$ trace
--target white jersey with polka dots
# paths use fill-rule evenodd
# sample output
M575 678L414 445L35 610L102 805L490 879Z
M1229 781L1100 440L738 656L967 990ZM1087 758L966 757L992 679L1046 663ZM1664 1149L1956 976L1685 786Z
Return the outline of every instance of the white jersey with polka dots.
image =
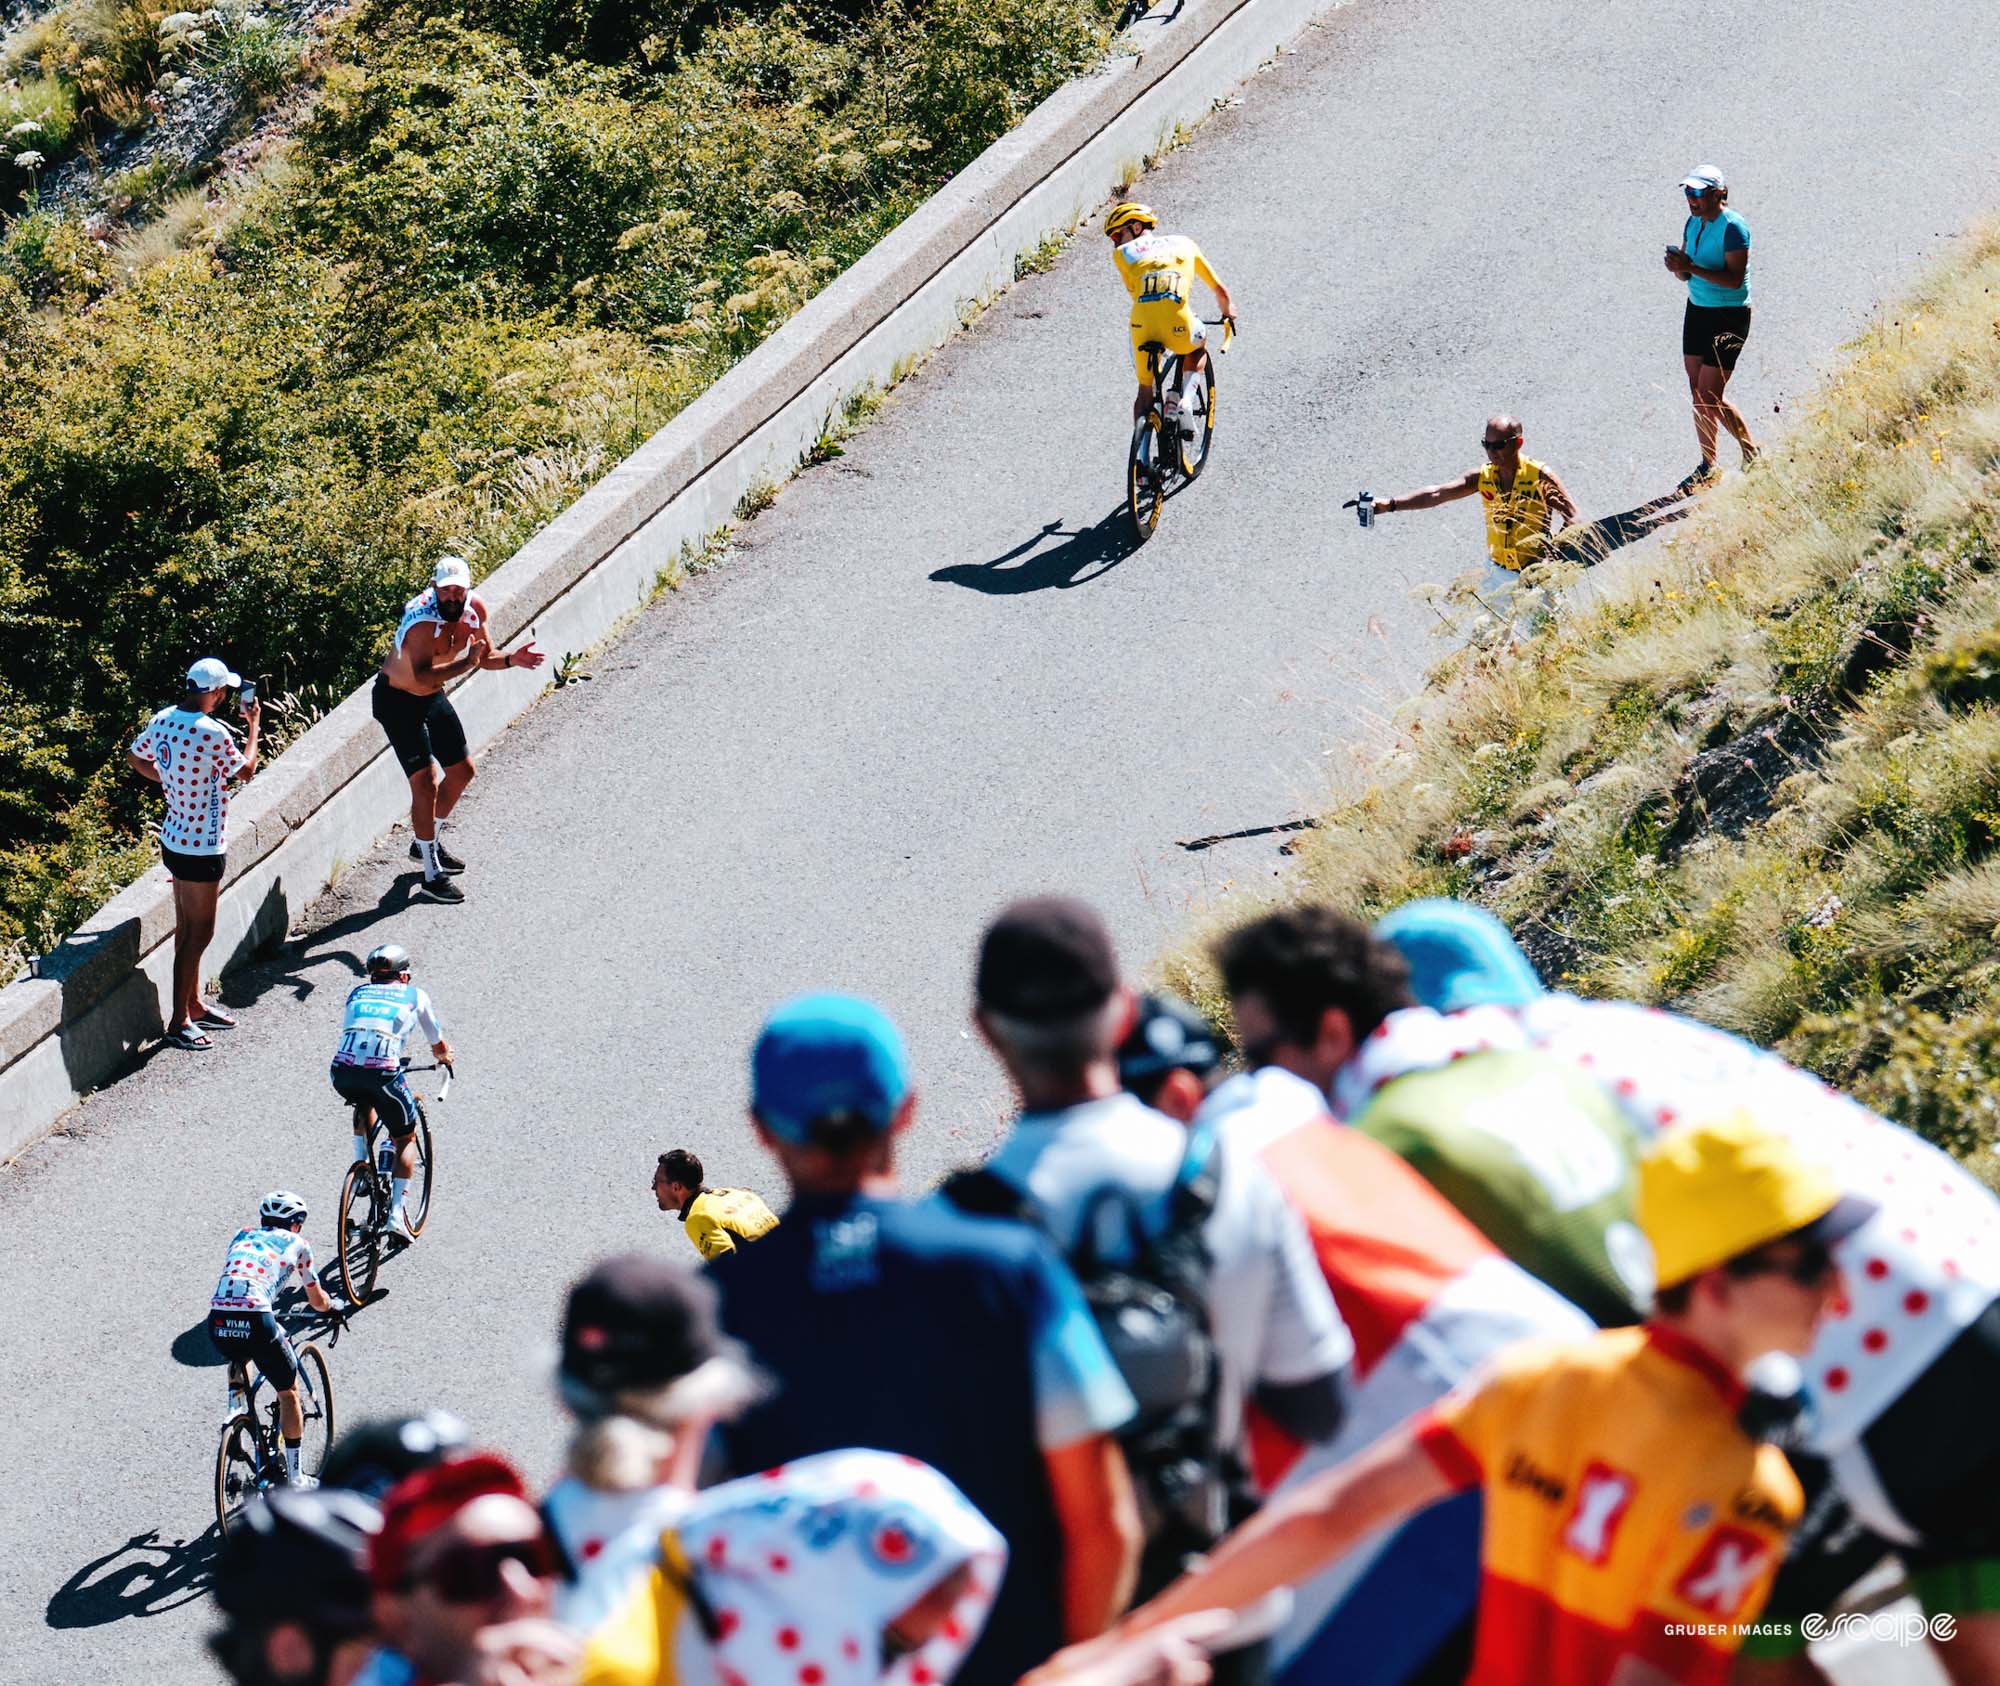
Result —
M155 714L131 746L133 753L152 761L159 770L167 809L159 830L163 846L183 854L210 855L225 853L229 781L246 762L230 731L204 712L172 706Z
M231 1243L211 1304L215 1310L271 1311L289 1276L295 1272L302 1283L314 1272L312 1248L302 1235L283 1229L258 1226L239 1231Z
M394 648L399 654L410 631L420 624L427 624L443 629L457 625L474 632L482 626L481 604L476 596L468 594L463 612L456 620L448 620L439 612L435 587L427 587L423 592L408 601L394 637Z
M1550 995L1520 1010L1531 1041L1592 1071L1644 1135L1719 1112L1748 1111L1834 1171L1846 1190L1878 1202L1879 1213L1835 1249L1847 1286L1802 1365L1814 1409L1808 1448L1829 1457L1847 1448L2000 1293L2000 1202L1951 1157L1781 1059L1713 1027L1639 1006Z

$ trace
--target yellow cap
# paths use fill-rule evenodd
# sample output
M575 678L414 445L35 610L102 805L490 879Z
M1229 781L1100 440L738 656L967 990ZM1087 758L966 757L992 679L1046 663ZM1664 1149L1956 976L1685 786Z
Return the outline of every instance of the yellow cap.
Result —
M1715 1121L1674 1127L1659 1137L1640 1159L1636 1216L1655 1253L1657 1284L1668 1287L1816 1222L1841 1205L1841 1187L1828 1169L1802 1156L1786 1138L1740 1112Z

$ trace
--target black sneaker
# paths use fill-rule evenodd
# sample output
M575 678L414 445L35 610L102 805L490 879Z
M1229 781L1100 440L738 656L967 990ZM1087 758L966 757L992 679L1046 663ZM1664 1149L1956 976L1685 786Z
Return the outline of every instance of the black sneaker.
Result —
M465 899L465 892L449 877L441 873L433 877L425 877L420 890L434 900L445 903L462 903Z
M440 840L437 844L437 857L439 866L442 872L450 874L462 873L465 869L465 863L449 851ZM423 859L420 845L413 840L408 856L413 860Z

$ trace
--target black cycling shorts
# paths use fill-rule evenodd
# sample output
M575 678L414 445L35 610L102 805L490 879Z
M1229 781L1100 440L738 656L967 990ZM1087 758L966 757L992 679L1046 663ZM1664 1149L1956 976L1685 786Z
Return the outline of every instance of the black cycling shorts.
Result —
M1749 305L1729 306L1702 306L1689 301L1684 314L1682 349L1684 356L1698 357L1704 365L1733 372L1750 330L1752 309Z
M329 1069L332 1085L341 1097L350 1103L371 1106L395 1138L407 1136L416 1129L418 1117L415 1099L402 1072L377 1070L335 1062Z
M463 727L449 698L442 692L429 695L416 695L393 686L385 675L378 675L372 693L372 709L406 775L415 775L428 769L434 759L444 769L463 763L469 756Z
M210 1310L208 1328L213 1345L233 1366L253 1361L261 1374L281 1393L293 1387L297 1377L297 1361L288 1335L270 1310L245 1309L240 1311L217 1308Z
M169 848L163 844L161 849L163 861L173 879L192 883L219 883L224 875L226 855L222 853L206 854L191 854Z
M1791 1459L1807 1492L1808 1508L1774 1586L1764 1620L1794 1622L1810 1611L1827 1611L1837 1597L1893 1550L1913 1576L1947 1564L2000 1557L2000 1415L1993 1402L2000 1394L2000 1300L1993 1301L1866 1430L1861 1441L1883 1490L1899 1516L1922 1537L1919 1547L1895 1545L1869 1531L1848 1509L1822 1460L1792 1454Z

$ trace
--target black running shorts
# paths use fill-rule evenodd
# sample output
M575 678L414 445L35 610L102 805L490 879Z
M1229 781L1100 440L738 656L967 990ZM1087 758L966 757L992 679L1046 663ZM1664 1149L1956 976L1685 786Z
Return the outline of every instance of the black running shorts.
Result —
M170 848L162 844L163 861L173 879L193 883L219 883L224 875L226 855L222 853L206 854L190 854Z
M1704 365L1733 371L1750 329L1752 308L1747 304L1738 306L1704 306L1688 302L1684 315L1682 348L1684 356L1698 357Z
M469 755L464 731L452 703L443 692L420 696L392 686L385 675L378 675L372 693L372 709L406 775L415 775L428 769L433 760L446 769L464 762Z
M231 1364L240 1366L247 1360L254 1363L261 1374L281 1393L294 1386L297 1375L296 1358L288 1335L270 1310L214 1308L209 1313L208 1328L212 1343Z

